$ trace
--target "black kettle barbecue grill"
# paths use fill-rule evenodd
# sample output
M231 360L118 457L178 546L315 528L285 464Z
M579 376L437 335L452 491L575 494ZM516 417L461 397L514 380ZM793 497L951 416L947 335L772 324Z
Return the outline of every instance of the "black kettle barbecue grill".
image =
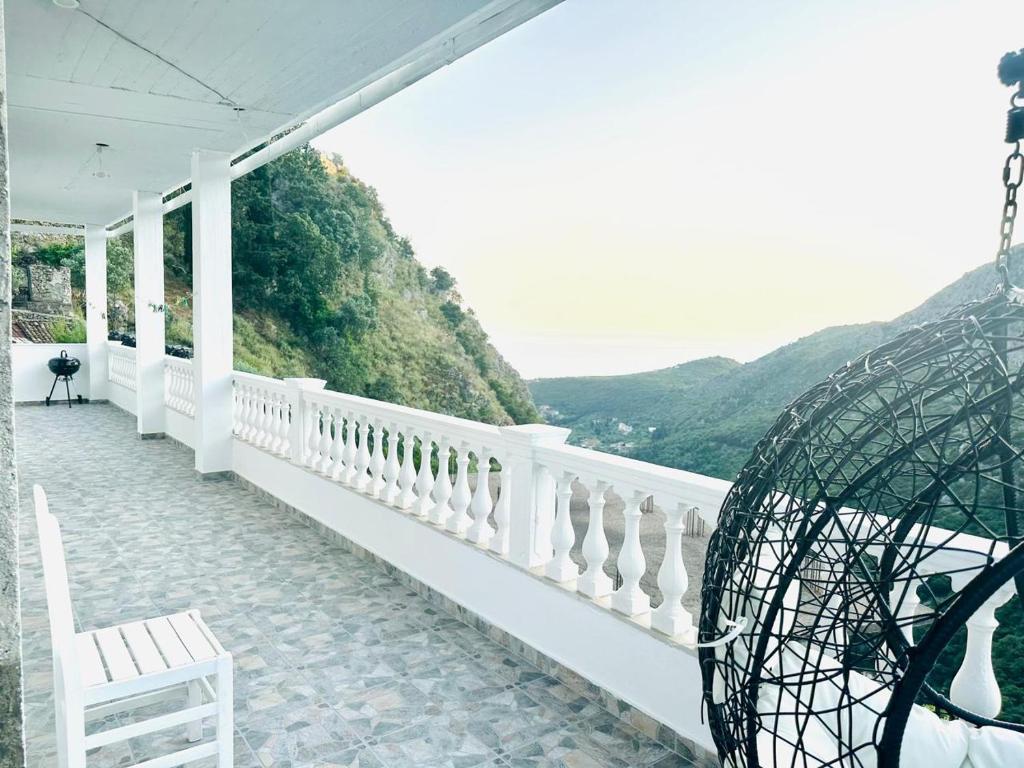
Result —
M49 369L55 376L54 381L49 394L44 401L49 407L55 387L60 380L64 381L66 390L68 407L72 405L70 390L70 384L73 380L74 375L81 367L80 359L69 357L66 350L62 350L60 356L50 359L47 364ZM76 394L77 402L82 403L81 394Z

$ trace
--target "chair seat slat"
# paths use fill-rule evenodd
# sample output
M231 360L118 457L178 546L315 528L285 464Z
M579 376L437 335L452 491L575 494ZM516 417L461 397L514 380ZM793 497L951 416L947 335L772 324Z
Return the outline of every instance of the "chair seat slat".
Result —
M188 614L177 614L169 617L169 621L184 644L191 657L196 661L202 661L215 658L218 654L201 632L192 616Z
M112 681L131 679L139 676L139 672L134 663L118 627L109 627L97 630L94 634L111 679Z
M140 671L144 674L162 671L168 668L143 622L134 622L120 626L131 652Z
M145 624L169 667L173 668L186 665L192 662L192 658L168 620L168 616L155 619L147 620Z
M82 684L87 687L104 684L108 681L92 632L88 633L81 633L75 636L75 641L78 658L81 668Z

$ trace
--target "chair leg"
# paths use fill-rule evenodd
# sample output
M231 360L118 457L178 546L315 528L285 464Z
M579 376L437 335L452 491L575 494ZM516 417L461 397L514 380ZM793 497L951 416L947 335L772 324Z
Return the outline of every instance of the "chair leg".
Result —
M202 702L202 693L200 684L198 680L193 680L188 682L187 704L189 708L201 706ZM188 742L197 742L201 740L203 727L202 720L197 720L188 724Z
M58 730L63 732L58 734L59 756L65 759L58 761L62 768L85 768L86 762L84 712L81 708L76 711L65 711L62 718L63 722L58 722ZM62 742L63 750L59 749Z
M233 747L234 743L233 726L233 698L232 659L230 655L226 655L218 660L217 669L217 711L216 736L218 744L217 761L217 768L233 768Z

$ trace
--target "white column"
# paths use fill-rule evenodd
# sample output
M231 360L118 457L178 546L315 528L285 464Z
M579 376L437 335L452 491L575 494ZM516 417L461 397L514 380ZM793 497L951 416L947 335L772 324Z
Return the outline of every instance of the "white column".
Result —
M105 227L101 225L85 225L85 279L87 339L89 374L88 391L90 400L101 400L107 398L107 337L108 333L107 310L107 278L106 249L107 239Z
M160 193L136 191L133 196L134 268L135 333L136 337L136 399L137 429L141 436L162 436L164 429L164 372L165 338L163 241L162 198Z
M507 460L510 468L507 502L509 506L509 560L526 569L546 564L553 555L550 534L554 516L554 488L552 480L535 461L534 451L540 446L555 446L565 443L571 430L545 425L523 425L500 428L506 449L502 464ZM506 493L503 477L502 496Z
M195 394L195 468L200 473L226 472L232 469L232 432L231 428L233 349L233 312L232 303L230 154L199 150L192 154L193 329Z

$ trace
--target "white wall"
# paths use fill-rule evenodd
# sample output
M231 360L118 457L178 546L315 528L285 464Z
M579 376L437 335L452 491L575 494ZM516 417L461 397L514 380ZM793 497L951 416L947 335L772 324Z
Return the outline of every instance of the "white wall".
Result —
M76 392L85 398L89 398L89 369L87 344L12 344L12 362L14 377L14 388L15 402L37 402L45 400L53 383L54 376L47 367L47 360L60 355L61 350L67 350L69 357L77 357L82 363L81 369L75 374L72 389L72 398ZM62 381L52 395L56 400L67 397Z
M165 428L166 434L187 446L194 447L195 431L195 423L193 419L169 408L165 407Z
M134 415L136 412L136 393L114 382L108 381L107 386L107 397L110 402L116 405L123 410Z
M560 588L466 542L432 529L428 524L235 439L233 463L237 474L381 557L495 625L707 749L715 750L707 726L701 722L702 684L696 655L691 651L655 636L579 595Z

